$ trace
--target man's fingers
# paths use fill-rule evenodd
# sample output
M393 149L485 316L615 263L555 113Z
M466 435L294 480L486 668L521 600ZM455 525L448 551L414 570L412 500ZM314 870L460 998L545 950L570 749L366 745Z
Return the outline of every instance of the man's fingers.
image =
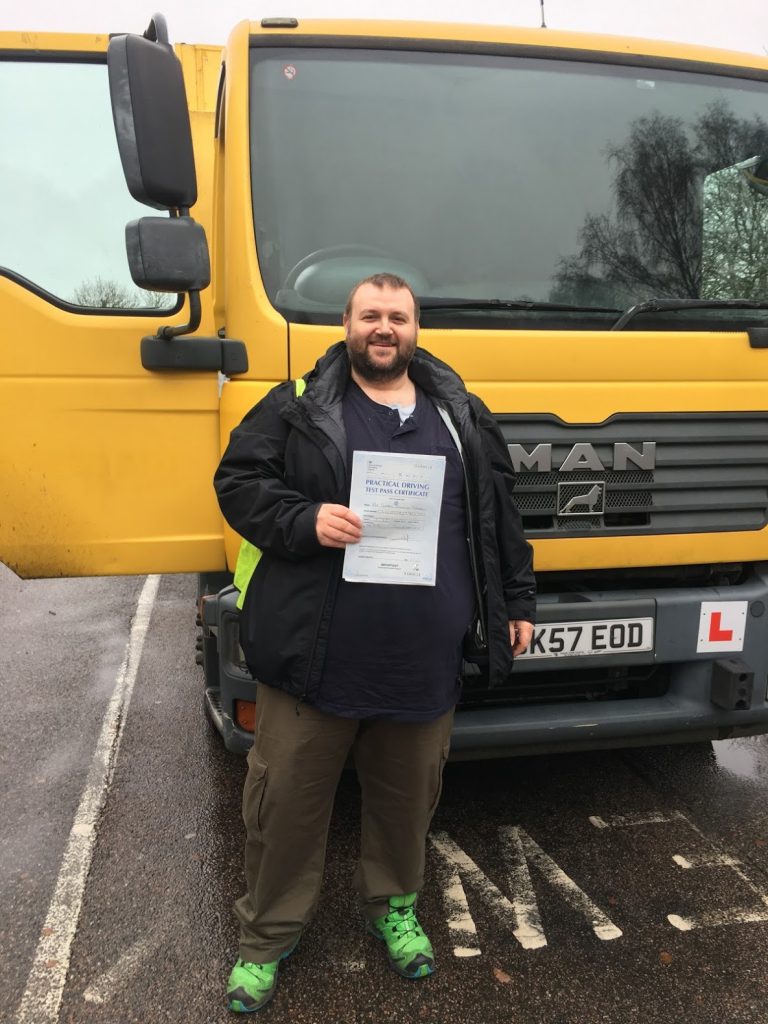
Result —
M348 543L357 543L362 535L362 521L353 511L345 506L327 503L320 506L316 519L316 532L318 540L323 546L342 548Z
M354 542L359 540L360 535L359 531L356 531L351 528L332 521L326 529L326 536L330 539L342 542Z
M359 531L362 526L362 521L358 515L346 506L329 504L322 507L328 510L328 512L333 518L342 520L354 527Z
M517 656L523 653L529 645L533 634L533 624L524 620L509 621L510 640L513 655Z

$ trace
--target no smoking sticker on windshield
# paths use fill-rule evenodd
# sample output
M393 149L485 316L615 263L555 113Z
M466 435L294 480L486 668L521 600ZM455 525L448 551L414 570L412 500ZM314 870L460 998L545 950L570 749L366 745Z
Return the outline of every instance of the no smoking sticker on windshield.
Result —
M283 74L288 80L292 80L296 77L297 73L297 69L294 65L290 64L283 67Z
M734 652L743 651L748 601L726 602L702 602L701 606L697 648L697 652Z

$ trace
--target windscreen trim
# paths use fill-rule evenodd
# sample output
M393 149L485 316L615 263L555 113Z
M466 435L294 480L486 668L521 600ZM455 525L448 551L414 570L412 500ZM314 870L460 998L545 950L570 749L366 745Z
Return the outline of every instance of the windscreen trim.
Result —
M671 58L654 55L523 44L508 44L468 41L401 38L385 38L374 36L344 36L335 35L303 36L282 34L268 36L250 35L250 47L267 47L399 50L411 52L452 53L472 55L534 58L544 60L559 60L655 69L729 77L768 83L768 69L680 58Z

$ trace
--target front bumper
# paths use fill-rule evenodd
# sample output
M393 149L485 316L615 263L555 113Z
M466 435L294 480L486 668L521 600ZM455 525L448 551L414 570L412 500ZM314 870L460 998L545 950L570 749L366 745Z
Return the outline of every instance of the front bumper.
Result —
M650 614L655 619L654 651L517 662L509 689L479 692L467 687L467 703L458 705L451 750L452 759L473 759L537 753L710 740L768 732L768 563L756 563L744 581L733 586L624 590L620 592L579 592L544 596L538 601L538 622L572 622L630 618ZM255 686L242 661L238 640L237 592L230 586L204 605L204 625L216 631L219 647L219 685L206 690L206 706L228 749L246 753L253 737L235 724L234 701L255 699ZM655 672L663 676L664 686L652 696L604 696L599 699L556 699L548 690L549 680L570 673L588 678L591 672L602 677L611 669ZM740 650L697 651L702 603L746 602L746 628ZM527 703L515 697L516 689L534 694ZM600 691L585 685L583 694ZM530 684L546 679L538 689Z

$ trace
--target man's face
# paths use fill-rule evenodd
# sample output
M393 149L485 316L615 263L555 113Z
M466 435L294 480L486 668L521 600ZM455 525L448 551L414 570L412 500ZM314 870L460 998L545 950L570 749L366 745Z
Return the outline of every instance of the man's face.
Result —
M413 299L407 289L380 288L370 283L360 286L354 295L350 314L344 318L347 348L352 367L364 379L371 382L383 382L397 379L406 371L416 349L418 326L415 319Z

